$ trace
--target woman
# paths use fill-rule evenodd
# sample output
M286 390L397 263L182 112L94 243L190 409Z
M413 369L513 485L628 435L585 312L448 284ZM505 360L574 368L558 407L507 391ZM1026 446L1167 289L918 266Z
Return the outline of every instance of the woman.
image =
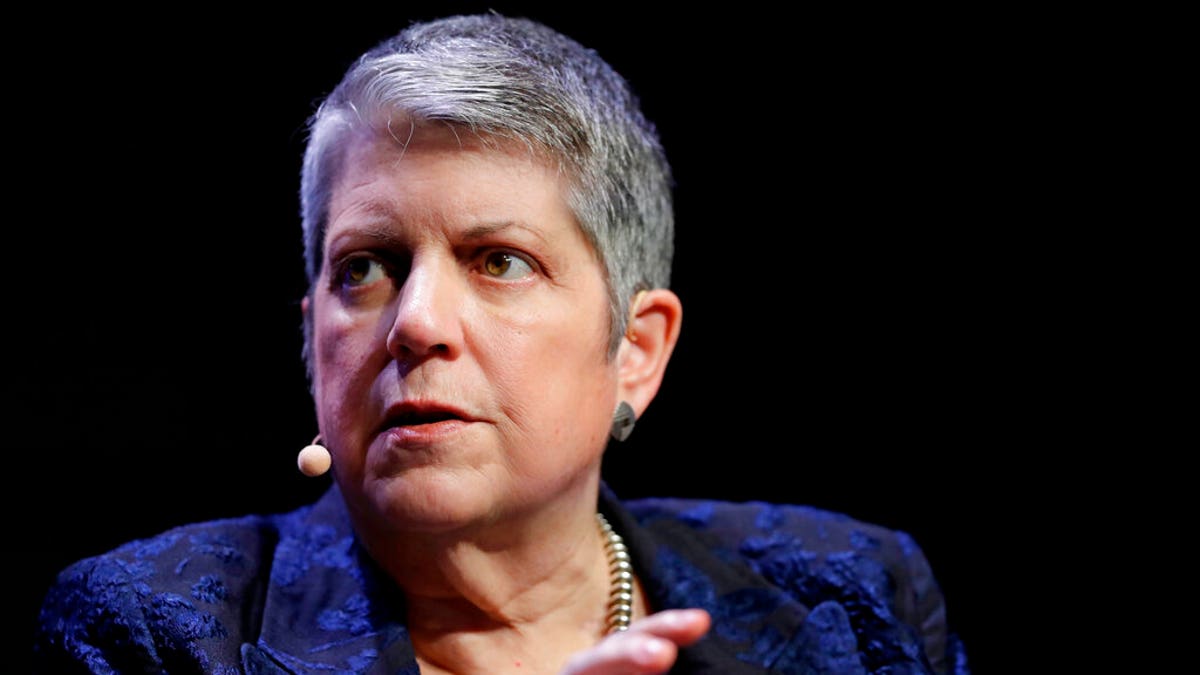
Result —
M305 351L321 439L300 456L306 474L332 469L333 487L316 504L293 513L193 524L78 563L63 572L42 608L36 655L44 672L282 672L523 673L967 672L962 649L946 626L942 597L919 547L901 533L798 506L675 500L620 501L601 481L601 460L610 437L623 441L656 395L680 332L683 307L669 288L673 231L669 167L655 132L621 78L592 52L540 24L493 15L448 18L412 26L362 56L312 118L301 186L308 291L303 301Z

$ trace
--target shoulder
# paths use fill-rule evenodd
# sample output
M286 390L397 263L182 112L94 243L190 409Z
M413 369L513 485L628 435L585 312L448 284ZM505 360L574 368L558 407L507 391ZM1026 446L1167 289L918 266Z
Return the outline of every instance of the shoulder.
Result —
M704 534L714 542L753 556L760 551L776 548L800 548L816 554L833 554L850 551L869 553L877 557L902 557L918 553L919 549L911 538L903 532L860 520L843 513L805 505L772 503L758 501L738 502L674 498L646 498L624 502L626 507L643 525L666 522L677 523Z
M186 663L200 666L207 672L221 672L224 662L235 668L245 623L262 605L275 547L282 531L290 527L308 508L287 514L249 516L188 524L124 544L104 553L77 561L60 572L44 598L36 626L35 655L40 667L52 672L69 664L86 666L90 672L119 672Z
M857 519L847 514L805 505L670 498L644 498L623 502L630 514L659 541L682 550L698 545L717 559L751 570L756 576L810 609L832 600L860 617L875 616L877 621L891 616L918 637L937 672L947 671L948 640L953 640L946 625L943 596L920 545L904 531Z
M83 585L97 589L115 583L147 584L156 588L182 589L190 584L216 573L225 578L240 578L257 570L263 554L269 552L291 514L269 516L257 515L192 523L170 529L152 536L131 541L109 551L77 561L66 568L58 575L55 587Z
M628 502L626 506L643 527L662 532L686 532L723 558L742 560L774 585L792 589L799 580L856 587L882 600L903 601L896 592L915 580L924 559L919 547L907 534L837 512L804 505L758 502L734 502L692 499L652 498Z

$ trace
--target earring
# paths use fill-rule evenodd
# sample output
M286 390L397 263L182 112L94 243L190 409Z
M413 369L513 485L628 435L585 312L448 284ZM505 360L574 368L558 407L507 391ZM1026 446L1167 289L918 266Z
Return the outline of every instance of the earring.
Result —
M305 446L300 452L297 459L299 470L305 475L311 477L317 477L327 472L331 466L331 454L325 447L319 444L320 438L319 433L309 445Z
M625 401L621 401L617 407L614 413L610 434L616 441L623 441L627 439L632 432L636 421L636 414L630 405Z

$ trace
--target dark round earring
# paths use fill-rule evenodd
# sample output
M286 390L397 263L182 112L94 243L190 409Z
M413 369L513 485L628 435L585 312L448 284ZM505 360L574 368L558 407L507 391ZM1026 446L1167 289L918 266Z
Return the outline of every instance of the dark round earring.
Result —
M634 427L636 420L636 414L630 405L626 401L621 401L617 407L614 413L610 434L616 441L625 441L630 435Z

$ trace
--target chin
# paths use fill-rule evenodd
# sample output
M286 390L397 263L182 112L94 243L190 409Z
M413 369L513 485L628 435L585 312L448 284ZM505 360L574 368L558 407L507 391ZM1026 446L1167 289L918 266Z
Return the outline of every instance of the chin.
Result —
M402 473L370 480L365 493L366 516L371 519L372 530L399 532L437 532L457 529L487 517L493 512L490 486L480 487L481 477L476 473L468 480L451 472L430 467L423 467Z

